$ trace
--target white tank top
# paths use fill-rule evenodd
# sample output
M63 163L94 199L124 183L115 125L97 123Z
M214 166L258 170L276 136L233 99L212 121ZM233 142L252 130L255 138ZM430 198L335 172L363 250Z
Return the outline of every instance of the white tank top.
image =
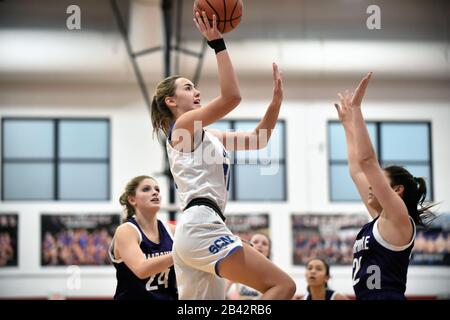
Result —
M230 158L223 145L218 138L204 130L203 138L199 144L192 152L181 152L173 148L167 138L166 146L170 168L180 200L181 209L182 211L193 198L207 198L214 201L219 207L222 213L224 213L227 199L229 184ZM203 132L198 131L200 135Z

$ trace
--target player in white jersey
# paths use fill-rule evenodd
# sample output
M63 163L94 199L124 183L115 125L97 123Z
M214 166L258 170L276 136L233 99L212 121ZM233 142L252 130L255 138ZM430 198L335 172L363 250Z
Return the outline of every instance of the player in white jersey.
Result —
M282 80L276 64L273 64L274 90L273 98L265 115L255 130L247 133L225 132L202 129L230 113L241 101L240 92L236 76L222 36L217 28L217 17L213 18L212 27L204 12L201 17L197 11L194 21L197 27L215 51L218 66L220 86L220 95L200 109L200 93L191 81L178 75L167 78L158 84L152 103L152 124L155 131L163 130L167 137L167 151L171 170L181 203L183 212L178 219L173 248L173 255L179 295L180 299L225 299L224 277L234 282L242 283L263 293L262 299L290 299L295 292L295 283L289 276L256 250L231 233L225 224L223 214L226 204L229 176L229 151L257 149L265 147L277 121L282 98Z

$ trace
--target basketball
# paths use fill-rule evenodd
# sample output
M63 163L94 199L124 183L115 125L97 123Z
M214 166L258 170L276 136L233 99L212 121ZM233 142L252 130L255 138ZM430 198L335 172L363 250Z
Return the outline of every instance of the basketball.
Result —
M236 28L239 24L241 20L243 8L242 0L195 0L193 9L195 18L195 12L198 11L201 13L205 11L211 25L213 20L213 14L215 14L217 18L217 27L219 31L223 34L231 31Z

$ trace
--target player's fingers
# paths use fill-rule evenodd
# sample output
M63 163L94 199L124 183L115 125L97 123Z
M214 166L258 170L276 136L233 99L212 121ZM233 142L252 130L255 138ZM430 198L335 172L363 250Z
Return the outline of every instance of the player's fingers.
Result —
M338 96L340 100L341 104L341 105L345 105L345 100L344 96L340 93L338 93Z
M212 26L214 30L217 30L217 17L214 13L213 18L213 26Z
M334 105L336 109L339 116L341 115L341 107L338 105L340 104L334 103Z
M275 62L272 64L273 68L273 77L274 81L275 81L280 78L279 74L279 70L277 64Z
M360 105L364 96L369 82L372 75L372 72L370 72L361 80L355 92L354 96L352 98L352 103L359 105Z
M207 16L205 11L202 12L203 21L207 32L210 28L211 30L211 28L208 17Z
M196 18L193 19L193 20L195 24L195 26L196 26L198 30L202 32L202 30Z
M197 23L199 26L199 30L202 32L204 32L206 29L205 25L201 16L199 12L197 10L196 15L196 19Z

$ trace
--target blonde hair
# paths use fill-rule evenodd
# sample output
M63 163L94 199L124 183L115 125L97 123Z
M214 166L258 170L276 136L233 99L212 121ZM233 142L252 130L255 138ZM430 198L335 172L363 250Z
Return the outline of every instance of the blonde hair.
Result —
M159 130L162 130L167 137L169 130L171 123L173 120L173 115L171 111L165 102L165 99L175 95L176 87L175 81L182 77L178 75L174 75L167 78L162 81L157 85L155 93L152 100L151 109L151 118L153 129L153 134L158 133Z

